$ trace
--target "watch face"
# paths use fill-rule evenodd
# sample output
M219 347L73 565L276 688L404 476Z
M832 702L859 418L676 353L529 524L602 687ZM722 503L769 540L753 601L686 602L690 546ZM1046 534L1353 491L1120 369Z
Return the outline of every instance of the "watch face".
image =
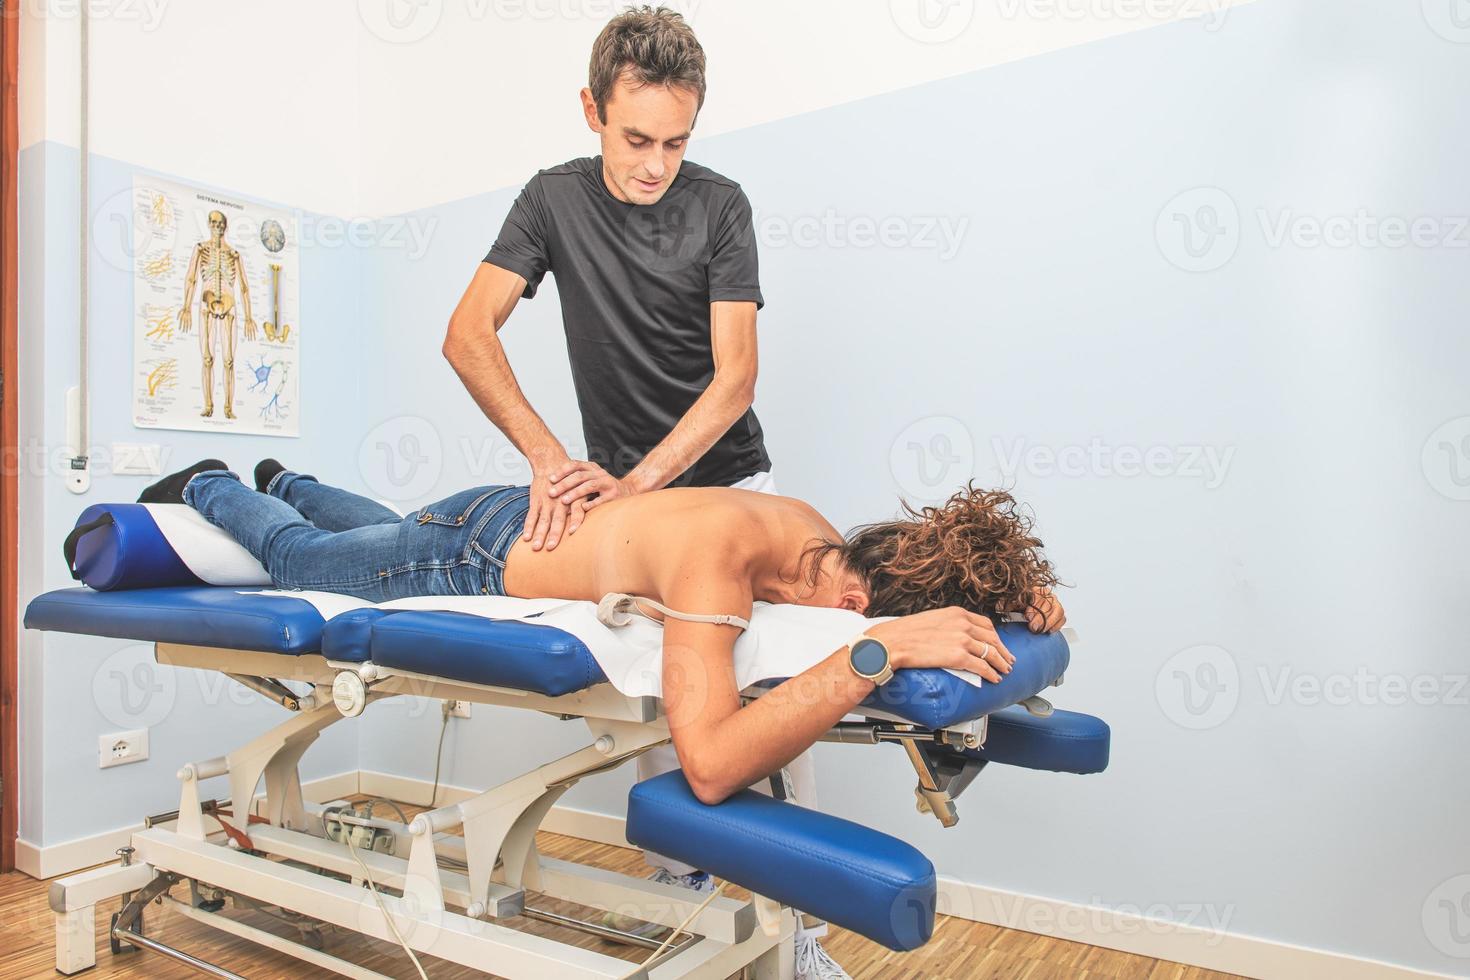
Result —
M857 672L865 676L874 676L880 674L888 664L888 654L886 648L879 642L870 638L863 638L851 647L850 661Z

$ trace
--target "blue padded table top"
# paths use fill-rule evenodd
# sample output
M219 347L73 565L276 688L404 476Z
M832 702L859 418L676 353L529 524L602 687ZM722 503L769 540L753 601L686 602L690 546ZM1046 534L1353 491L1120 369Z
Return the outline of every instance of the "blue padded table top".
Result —
M319 651L325 620L308 601L286 597L249 595L234 587L187 586L106 592L99 592L83 587L53 591L34 598L25 611L24 624L26 628L145 641L173 643L295 655Z
M357 662L367 659L382 666L449 679L558 696L590 687L607 679L583 642L555 627L442 611L399 611L374 609L345 614L334 619L327 629L323 650L328 659ZM1018 661L1000 683L975 686L943 670L903 670L863 703L908 721L934 729L978 718L1037 694L1057 681L1069 663L1069 649L1062 634L1033 635L1021 624L1001 624L997 630Z
M362 609L336 616L329 625L308 601L287 597L252 595L233 587L188 586L106 592L77 587L38 596L26 609L25 625L29 628L140 640L289 654L321 651L329 660L351 662L372 661L389 668L460 681L558 696L585 689L606 679L590 652L578 638L554 627L445 611ZM999 683L975 686L941 670L903 670L863 703L907 721L936 729L988 715L1042 691L1056 681L1069 664L1069 649L1061 634L1035 635L1019 624L1000 624L997 629L1016 659L1013 671Z

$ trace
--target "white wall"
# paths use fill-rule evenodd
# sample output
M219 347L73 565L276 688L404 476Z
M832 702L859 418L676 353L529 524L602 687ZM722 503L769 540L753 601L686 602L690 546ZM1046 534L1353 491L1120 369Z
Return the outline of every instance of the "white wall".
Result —
M587 153L588 135L576 93L587 84L587 52L612 12L627 5L613 0L425 0L416 4L364 2L358 73L363 108L362 147L365 169L359 206L364 214L397 214L521 183L539 168ZM696 128L702 138L1181 19L1198 20L1203 30L1218 30L1244 0L998 0L899 0L854 4L744 0L668 0L697 31L709 61L709 94Z

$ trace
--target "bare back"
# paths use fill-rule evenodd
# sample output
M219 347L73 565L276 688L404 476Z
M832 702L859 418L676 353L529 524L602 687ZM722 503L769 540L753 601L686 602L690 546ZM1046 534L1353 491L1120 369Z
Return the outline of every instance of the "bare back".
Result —
M795 499L730 488L673 488L615 500L590 512L582 526L551 551L534 551L528 541L518 540L508 555L505 576L506 594L519 597L599 600L610 591L642 595L673 605L674 593L688 594L691 575L718 579L727 600L733 598L727 587L738 584L749 598L744 609L686 609L690 612L749 614L749 601L798 602L801 585L795 574L802 551L814 540L840 540L840 534L812 506Z

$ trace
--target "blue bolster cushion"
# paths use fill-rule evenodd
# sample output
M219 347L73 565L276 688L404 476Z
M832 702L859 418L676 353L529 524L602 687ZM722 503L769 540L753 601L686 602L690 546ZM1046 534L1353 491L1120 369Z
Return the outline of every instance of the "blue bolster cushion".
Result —
M257 560L225 532L209 523L192 508L181 504L95 504L84 510L63 544L64 556L73 578L98 591L206 585L269 585L271 581Z
M141 504L95 504L84 510L64 545L64 551L72 577L99 591L204 584L191 571L168 543L147 509Z
M626 833L630 843L706 870L713 875L867 937L899 952L925 945L932 934L936 899L936 874L931 862L911 845L861 825L744 789L714 807L698 801L680 770L637 783L630 793Z

